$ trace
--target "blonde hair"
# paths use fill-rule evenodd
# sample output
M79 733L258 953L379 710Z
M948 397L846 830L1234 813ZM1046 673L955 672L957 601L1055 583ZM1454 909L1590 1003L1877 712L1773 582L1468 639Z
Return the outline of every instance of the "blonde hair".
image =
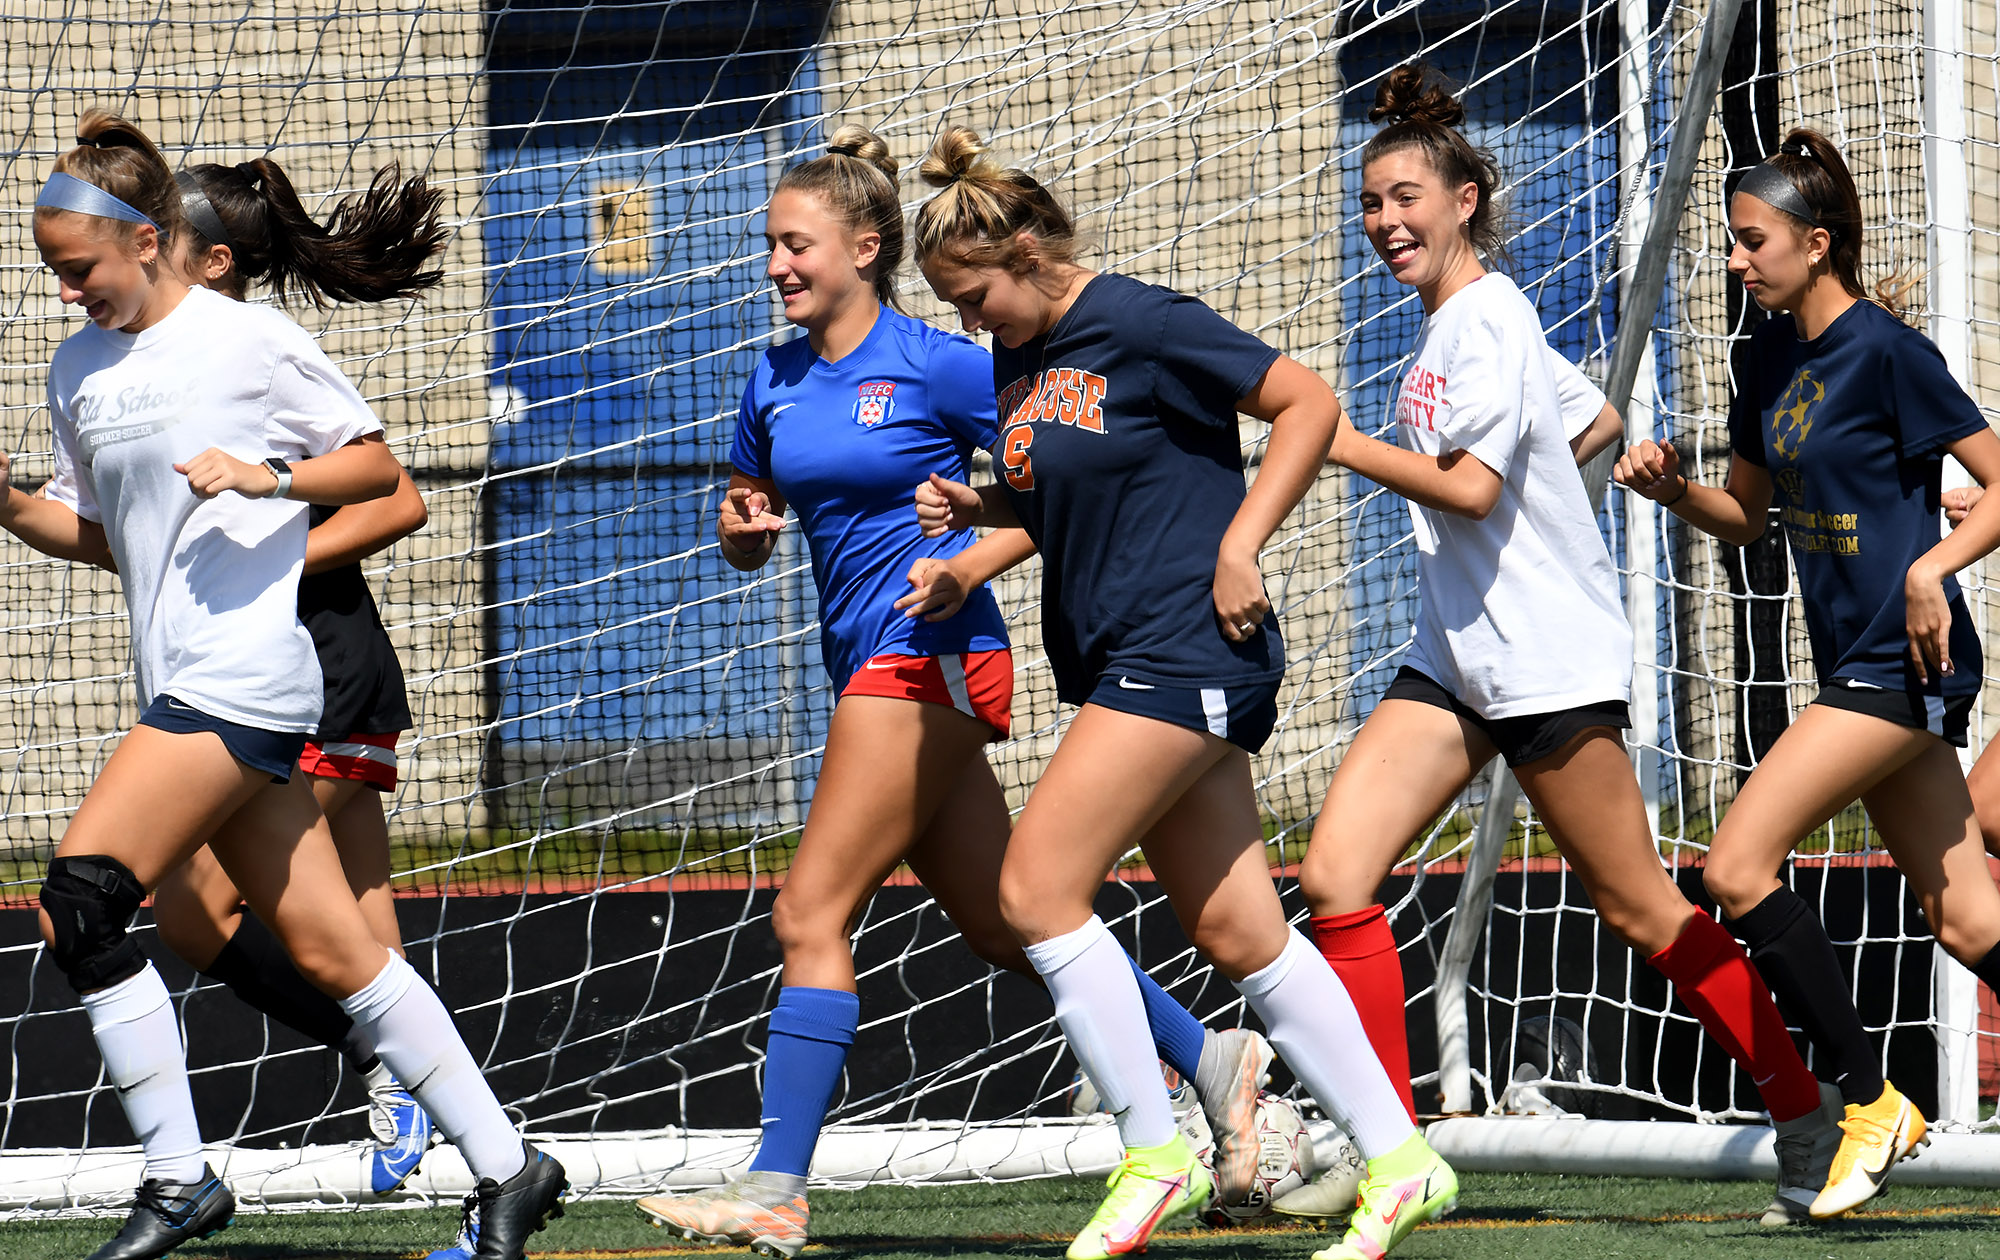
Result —
M1073 219L1051 192L1022 170L1002 167L990 157L978 134L966 126L950 126L940 135L918 169L924 182L941 189L918 210L913 230L919 262L943 259L967 267L998 267L1017 272L1024 270L1019 234L1025 232L1034 238L1037 257L1059 264L1074 263L1080 244Z
M772 193L793 190L813 194L850 235L873 231L880 239L873 285L879 302L901 311L895 278L906 251L905 229L896 182L898 167L884 142L865 127L849 123L838 128L830 139L827 153L785 170Z

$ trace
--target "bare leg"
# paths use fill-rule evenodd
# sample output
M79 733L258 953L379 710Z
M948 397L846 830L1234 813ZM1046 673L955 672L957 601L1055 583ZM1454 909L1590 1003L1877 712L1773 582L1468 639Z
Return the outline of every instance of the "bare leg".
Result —
M389 840L381 793L360 782L312 776L308 778L315 798L328 822L349 885L376 939L399 955L404 953L390 883Z

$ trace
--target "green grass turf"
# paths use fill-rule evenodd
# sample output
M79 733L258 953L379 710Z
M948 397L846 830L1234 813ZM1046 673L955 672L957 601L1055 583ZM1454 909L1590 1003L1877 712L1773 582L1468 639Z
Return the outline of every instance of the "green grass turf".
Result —
M1704 1183L1612 1178L1469 1174L1459 1212L1442 1225L1421 1229L1395 1253L1401 1260L1454 1260L1754 1257L1758 1260L1931 1260L2000 1257L2000 1195L1991 1191L1898 1186L1852 1217L1811 1229L1765 1230L1754 1222L1769 1198L1768 1186L1742 1182ZM1055 1260L1101 1194L1101 1183L1060 1179L1035 1183L813 1193L814 1237L805 1260L1002 1257L1008 1260ZM420 1255L449 1241L458 1224L455 1210L245 1215L225 1234L173 1253L188 1260L374 1260ZM692 1247L646 1225L626 1202L590 1202L573 1205L529 1253L555 1260L744 1252ZM1332 1237L1284 1223L1237 1231L1175 1230L1156 1238L1153 1260L1302 1260ZM0 1258L42 1260L86 1255L115 1229L108 1220L0 1224Z

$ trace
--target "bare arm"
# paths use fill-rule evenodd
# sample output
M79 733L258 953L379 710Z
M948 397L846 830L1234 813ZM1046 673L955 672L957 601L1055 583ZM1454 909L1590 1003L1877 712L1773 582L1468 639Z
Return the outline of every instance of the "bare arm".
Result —
M309 531L304 572L308 575L319 574L363 560L422 528L428 521L428 512L421 494L406 470L398 464L398 485L390 496L341 507L331 517Z
M1941 587L1944 578L1967 567L2000 546L2000 497L1982 494L1973 501L1960 522L1911 566L1906 576L1907 621L1912 660L1920 679L1927 682L1932 668L1949 675L1955 669L1947 651L1951 613ZM1989 428L1952 443L1947 449L1983 488L2000 479L2000 438Z
M1660 504L1691 525L1735 545L1745 547L1763 535L1772 497L1772 484L1768 471L1732 453L1729 472L1724 487L1714 488L1691 482L1680 470L1680 457L1671 442L1657 443L1649 439L1632 446L1618 461L1613 478L1620 484Z
M894 604L907 617L924 616L927 621L942 621L956 614L973 591L1034 555L1037 550L1025 531L1017 527L991 531L971 546L949 559L923 558L914 564L907 578L913 590Z
M1461 450L1434 457L1405 449L1361 433L1351 425L1342 428L1334 441L1329 458L1418 504L1475 520L1484 520L1498 503L1503 483L1499 473Z
M107 537L101 524L83 518L67 505L5 486L0 492L0 526L36 550L60 559L108 568L112 567ZM0 473L4 473L5 457L0 455Z
M1219 546L1213 600L1223 635L1234 642L1250 639L1269 610L1257 556L1275 530L1296 507L1323 470L1325 454L1342 428L1343 410L1331 387L1317 373L1282 355L1269 368L1252 393L1237 403L1238 410L1270 423L1273 428L1260 467Z
M1623 420L1616 408L1607 401L1589 427L1569 442L1579 469L1595 457L1621 440L1623 436Z
M390 495L396 490L401 469L379 431L358 437L336 450L291 464L292 484L285 497L293 501L333 506L364 502ZM244 462L215 447L173 467L188 477L190 490L200 498L211 498L228 490L249 498L267 498L278 484L278 474L261 462Z
M932 473L927 481L916 488L914 500L921 531L927 537L936 537L944 533L979 527L997 530L1020 528L1020 522L1003 488L996 482L976 489Z

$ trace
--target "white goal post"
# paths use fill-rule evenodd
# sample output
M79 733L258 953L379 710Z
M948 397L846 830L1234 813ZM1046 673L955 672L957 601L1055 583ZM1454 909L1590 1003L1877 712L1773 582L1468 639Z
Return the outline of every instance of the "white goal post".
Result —
M409 677L414 720L389 812L403 932L507 1106L560 1153L581 1190L610 1196L716 1181L748 1158L777 954L767 918L809 804L829 709L807 558L792 539L755 575L722 564L711 531L741 384L763 349L789 335L763 279L761 208L778 173L850 119L881 133L908 171L946 123L968 122L1077 209L1096 264L1193 293L1331 379L1358 423L1378 431L1422 313L1361 238L1355 180L1373 92L1393 65L1421 56L1465 86L1470 130L1506 169L1510 270L1562 354L1622 383L1629 432L1669 434L1712 477L1725 459L1731 356L1750 320L1726 276L1721 184L1801 122L1828 132L1854 165L1867 208L1869 270L1920 276L1918 312L1982 407L2000 398L2000 41L1991 6L1952 0L1743 0L1708 101L1693 78L1714 5L1688 0L1104 0L999 7L981 0L762 0L756 5L574 0L282 0L274 5L108 2L0 13L0 208L0 431L20 486L49 474L45 367L77 317L61 308L28 236L33 194L89 105L125 112L181 163L274 157L321 215L392 159L446 192L446 282L423 302L294 312L362 388L428 499L430 526L366 565ZM1769 1140L1754 1090L1643 963L1604 932L1504 775L1481 779L1406 857L1385 892L1407 972L1419 1110L1451 1115L1432 1132L1466 1166L1766 1176ZM37 943L32 899L64 825L135 711L117 584L0 540L8 635L0 659L0 1036L11 1070L0 1134L0 1214L97 1209L129 1196L137 1163L73 997ZM863 1025L814 1170L837 1183L1096 1174L1116 1157L1106 1124L1066 1116L1072 1064L1038 991L975 963L921 889L894 881L856 932ZM1706 843L1748 769L1810 690L1802 621L1782 544L1738 554L1611 488L1601 515L1636 631L1633 755L1667 866L1695 894ZM1263 556L1292 657L1277 732L1255 767L1275 878L1297 914L1296 871L1330 772L1398 665L1410 631L1415 562L1403 503L1356 477L1330 470ZM1909 1175L1983 1183L2000 1163L1991 996L1938 950L1857 810L1806 844L1791 877L1828 923L1892 1074L1939 1115L1939 1141ZM363 1203L361 1096L330 1056L163 956L143 915L140 929L177 995L206 1139L246 1203ZM1098 907L1142 963L1213 1028L1250 1018L1236 994L1196 959L1141 866L1108 882ZM1015 734L990 754L1017 807L1063 729L1037 632L1039 577L1032 565L998 584L1016 641ZM403 1202L462 1194L463 1165L437 1151ZM949 313L908 273L902 293L912 311L949 327ZM1990 642L1995 590L1975 571L1967 589ZM1658 289L1639 293L1639 257L1657 221ZM1242 426L1253 466L1265 431Z

